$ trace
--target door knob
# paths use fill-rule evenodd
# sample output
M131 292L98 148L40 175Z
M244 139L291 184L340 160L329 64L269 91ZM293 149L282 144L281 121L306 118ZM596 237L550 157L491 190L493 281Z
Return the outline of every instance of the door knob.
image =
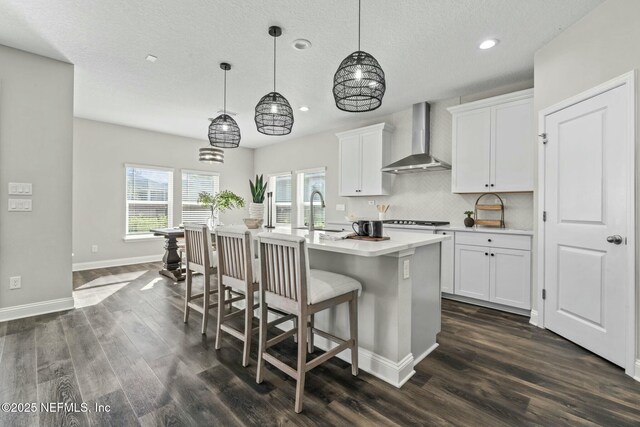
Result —
M619 235L611 235L613 236L609 236L606 238L607 242L617 244L615 245L619 245L623 242L623 238Z

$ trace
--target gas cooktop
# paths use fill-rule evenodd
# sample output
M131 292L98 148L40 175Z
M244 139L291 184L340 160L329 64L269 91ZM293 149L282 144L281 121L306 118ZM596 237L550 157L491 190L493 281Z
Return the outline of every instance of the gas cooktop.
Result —
M450 224L448 221L436 221L414 220L397 220L384 220L383 222L384 224L405 225L430 226L442 226Z

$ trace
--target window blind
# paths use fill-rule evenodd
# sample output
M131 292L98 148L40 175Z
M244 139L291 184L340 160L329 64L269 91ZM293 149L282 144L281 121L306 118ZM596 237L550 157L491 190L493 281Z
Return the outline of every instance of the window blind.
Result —
M198 203L198 197L200 192L206 192L214 195L219 192L219 176L202 172L182 171L182 223L206 223L211 215L211 211L209 207L205 207Z
M273 179L272 187L274 190L275 217L276 225L283 224L291 224L292 204L292 181L290 173L276 176Z
M126 234L148 234L150 229L157 228L167 228L172 222L172 191L173 173L169 170L143 167L126 166Z
M297 174L298 178L298 223L308 226L310 218L310 205L309 201L312 192L316 190L320 191L324 197L325 193L325 170L323 169L308 171L302 171ZM314 201L314 227L324 227L326 222L325 217L326 213L326 209L321 207L320 197L316 197Z

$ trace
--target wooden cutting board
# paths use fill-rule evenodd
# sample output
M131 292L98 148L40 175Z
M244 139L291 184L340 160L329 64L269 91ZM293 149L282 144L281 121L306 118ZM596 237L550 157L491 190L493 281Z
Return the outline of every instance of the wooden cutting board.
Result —
M359 236L355 234L352 235L348 236L347 235L347 239L359 240L366 241L372 241L376 242L377 241L381 241L390 240L390 236L377 237L363 236Z

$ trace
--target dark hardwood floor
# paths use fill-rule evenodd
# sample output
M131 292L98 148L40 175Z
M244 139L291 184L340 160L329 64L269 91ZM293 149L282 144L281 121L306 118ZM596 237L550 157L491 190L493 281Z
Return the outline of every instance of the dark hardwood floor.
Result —
M183 284L174 284L157 274L159 264L140 265L74 273L74 286L80 299L85 292L91 302L103 298L99 303L71 311L0 323L0 402L48 402L87 403L89 412L41 412L22 413L0 412L0 426L125 425L459 425L479 426L560 425L640 426L640 383L624 375L624 371L550 332L533 327L522 317L450 301L443 301L443 328L438 340L441 346L416 367L416 375L401 389L397 389L364 372L353 378L348 364L335 358L307 375L304 413L297 415L293 410L295 383L277 370L268 369L263 384L255 384L255 347L251 366L242 368L240 342L227 336L220 351L213 350L215 315L211 319L207 336L200 335L200 314L192 312L189 324L182 323ZM291 360L295 353L293 342L285 342L278 349L282 357ZM95 412L95 405L110 405L111 412Z

